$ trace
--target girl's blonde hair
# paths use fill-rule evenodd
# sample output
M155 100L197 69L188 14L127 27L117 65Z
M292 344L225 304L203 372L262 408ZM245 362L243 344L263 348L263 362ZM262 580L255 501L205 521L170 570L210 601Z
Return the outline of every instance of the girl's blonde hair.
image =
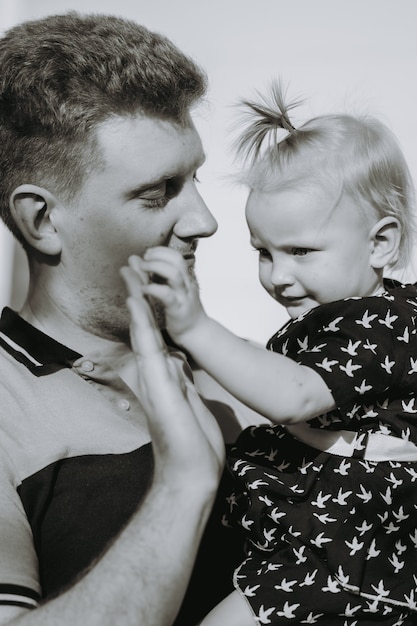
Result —
M296 129L289 118L289 112L299 105L300 101L287 102L285 92L280 82L274 82L271 87L270 98L259 96L259 101L243 100L244 114L247 124L237 141L237 153L244 158L247 167L239 179L251 189L266 192L273 192L288 187L311 185L319 185L330 190L334 189L335 194L348 193L362 205L368 203L375 211L378 217L393 216L399 221L401 229L400 249L394 267L403 267L410 261L414 226L414 188L407 164L395 136L382 122L368 115L330 114L312 118Z

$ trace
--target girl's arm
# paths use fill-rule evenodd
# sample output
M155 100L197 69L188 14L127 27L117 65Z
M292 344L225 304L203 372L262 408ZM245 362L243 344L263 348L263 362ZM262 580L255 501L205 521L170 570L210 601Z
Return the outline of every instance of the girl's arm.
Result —
M198 364L231 393L254 410L277 423L289 424L304 421L335 408L333 397L321 377L312 369L298 364L285 356L271 352L240 339L206 314L200 301L196 282L179 253L169 248L158 247L148 250L143 260L136 257L131 259L130 266L137 271L137 289L148 296L156 298L164 305L167 328L173 340L187 350ZM145 283L142 277L147 276L152 279L156 274L158 282Z

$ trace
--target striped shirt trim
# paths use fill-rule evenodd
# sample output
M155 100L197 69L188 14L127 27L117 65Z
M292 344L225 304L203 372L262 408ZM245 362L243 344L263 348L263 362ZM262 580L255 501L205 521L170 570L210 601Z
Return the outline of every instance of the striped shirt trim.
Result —
M0 605L10 605L19 606L27 608L38 608L40 601L40 595L32 589L20 585L4 584L0 584Z
M0 336L3 340L6 343L14 350L20 353L28 359L31 363L37 367L44 365L38 361L33 357L23 348L16 343L9 337L0 331Z

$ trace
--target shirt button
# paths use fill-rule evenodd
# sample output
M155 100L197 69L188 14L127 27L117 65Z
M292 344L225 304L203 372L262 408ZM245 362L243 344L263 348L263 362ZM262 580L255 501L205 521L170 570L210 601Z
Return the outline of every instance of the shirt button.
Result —
M86 372L90 372L94 370L94 365L92 361L88 360L84 361L83 361L81 365L82 370Z
M118 401L118 404L119 408L125 411L128 411L130 408L130 402L126 399L122 399Z

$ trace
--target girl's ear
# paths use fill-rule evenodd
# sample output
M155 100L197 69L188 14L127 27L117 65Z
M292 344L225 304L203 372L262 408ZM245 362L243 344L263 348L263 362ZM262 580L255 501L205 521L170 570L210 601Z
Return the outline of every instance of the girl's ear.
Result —
M396 217L386 216L377 222L370 231L371 248L371 266L375 269L381 269L395 261L398 255L401 237L401 225Z
M53 256L59 255L61 251L61 243L59 235L53 224L51 217L53 210L58 206L58 202L52 194L45 189L36 185L24 184L16 188L11 195L10 200L10 207L11 213L20 231L27 242L31 247L46 255Z

